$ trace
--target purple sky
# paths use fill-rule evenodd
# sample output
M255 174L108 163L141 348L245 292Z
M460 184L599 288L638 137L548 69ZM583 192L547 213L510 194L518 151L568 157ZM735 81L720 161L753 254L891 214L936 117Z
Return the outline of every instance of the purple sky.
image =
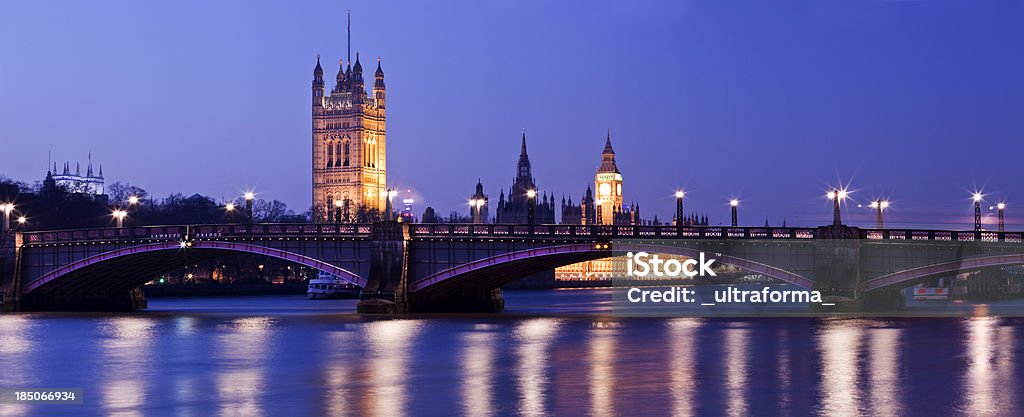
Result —
M886 195L894 202L888 220L895 225L938 224L971 227L969 193L976 185L988 192L987 202L1008 201L1008 223L1017 224L1015 202L1024 210L1024 183L1018 179L1024 136L1024 3L1013 1L973 2L910 1L840 2L633 2L549 1L505 2L114 2L6 2L0 15L0 174L29 182L43 178L49 149L56 160L85 160L88 151L103 165L109 181L128 181L160 197L175 191L231 198L252 187L264 198L283 200L300 212L310 205L310 79L317 52L332 80L345 47L345 9L353 11L353 50L360 50L366 67L380 54L388 85L389 183L417 194L417 213L430 204L441 213L462 209L479 176L493 200L513 178L521 129L525 127L535 175L542 190L579 198L598 166L606 129L611 129L627 200L640 202L645 216L671 217L675 187L686 187L688 209L707 211L713 223L728 222L728 198L741 198L741 224L780 223L784 216L790 225L821 225L831 220L825 189L841 180L850 183L859 202ZM850 205L851 223L872 224L872 215Z

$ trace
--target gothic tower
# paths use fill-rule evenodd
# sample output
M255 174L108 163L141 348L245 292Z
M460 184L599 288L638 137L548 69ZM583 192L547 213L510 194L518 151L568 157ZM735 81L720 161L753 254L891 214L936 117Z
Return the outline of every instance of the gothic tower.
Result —
M606 143L602 155L602 161L595 176L595 189L597 193L595 201L597 224L613 224L615 220L615 214L622 211L623 200L622 195L622 176L615 162L615 154L610 141L610 130L606 138Z
M379 58L371 96L367 95L362 73L362 66L357 51L354 63L350 59L347 68L344 59L340 60L334 88L325 97L325 85L319 57L313 73L312 92L312 185L313 217L316 222L339 222L354 218L354 212L362 206L367 210L384 210L386 205L386 161L385 88L384 77Z

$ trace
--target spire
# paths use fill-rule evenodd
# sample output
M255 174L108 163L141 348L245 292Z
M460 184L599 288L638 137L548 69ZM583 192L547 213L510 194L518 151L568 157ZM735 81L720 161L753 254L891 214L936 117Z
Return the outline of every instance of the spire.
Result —
M80 162L76 162L76 169L75 174L76 176L80 176L81 171L80 168Z
M525 135L525 128L522 129L521 149L521 153L520 157L523 158L523 157L527 157L527 151Z
M347 12L347 59L351 62L351 12L349 9Z
M377 68L375 72L376 79L377 78L383 78L384 74L381 65L381 60L379 55L377 58Z
M103 178L103 167L101 163L99 166L98 178Z
M87 174L86 176L90 178L92 177L93 173L91 158L91 151L88 155Z
M612 173L620 173L615 161L615 154L610 141L610 128L606 138L606 143L603 151L602 152L602 162L597 172Z
M317 76L322 76L323 72L320 61L320 55L318 52L316 60L316 65L314 69L314 75Z

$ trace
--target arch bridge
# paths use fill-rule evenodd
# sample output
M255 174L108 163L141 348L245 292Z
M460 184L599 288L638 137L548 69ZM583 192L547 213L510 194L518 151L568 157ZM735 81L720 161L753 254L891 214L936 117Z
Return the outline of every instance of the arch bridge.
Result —
M503 307L501 286L535 273L570 264L640 251L696 257L702 252L713 254L716 261L761 274L791 285L819 290L825 295L859 308L891 308L899 304L901 288L957 273L1024 264L1024 233L926 230L862 229L838 225L812 228L454 224L411 224L384 222L372 224L255 224L188 225L91 229L17 233L4 240L0 274L1 307L5 310L132 309L145 305L137 288L159 274L181 266L230 253L258 254L325 271L362 288L360 311L373 312L462 311L500 311Z

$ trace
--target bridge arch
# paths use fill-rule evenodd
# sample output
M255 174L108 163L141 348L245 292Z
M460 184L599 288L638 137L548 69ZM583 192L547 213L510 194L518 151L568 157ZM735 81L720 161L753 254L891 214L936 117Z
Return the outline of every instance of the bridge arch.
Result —
M91 290L108 288L115 289L126 286L134 288L141 284L132 274L138 272L140 277L145 270L139 268L158 269L163 268L170 269L180 263L181 259L177 256L185 253L196 256L192 259L210 258L225 253L246 253L264 255L284 260L330 273L349 283L362 287L366 285L366 279L340 267L299 254L274 248L239 242L229 242L196 240L190 242L190 246L184 247L178 241L159 242L125 247L88 257L68 264L47 273L23 285L22 294L29 294L35 291L48 290L58 286L69 277L103 274L103 266L117 266L118 270L129 272L120 274L130 276L101 284ZM80 286L78 282L72 285Z
M880 276L863 282L860 287L861 292L868 292L881 290L905 288L925 281L947 275L993 267L1020 265L1024 264L1024 254L1012 254L1010 255L1002 255L984 256L961 259L933 264L909 269Z
M450 291L484 291L491 290L531 274L575 263L644 251L651 253L661 253L698 258L702 250L668 245L633 243L611 243L607 245L591 243L578 243L536 248L506 253L474 261L433 274L410 284L409 290L414 293L424 293ZM811 288L814 281L789 271L746 259L716 253L715 257L717 261L771 277L804 288Z

